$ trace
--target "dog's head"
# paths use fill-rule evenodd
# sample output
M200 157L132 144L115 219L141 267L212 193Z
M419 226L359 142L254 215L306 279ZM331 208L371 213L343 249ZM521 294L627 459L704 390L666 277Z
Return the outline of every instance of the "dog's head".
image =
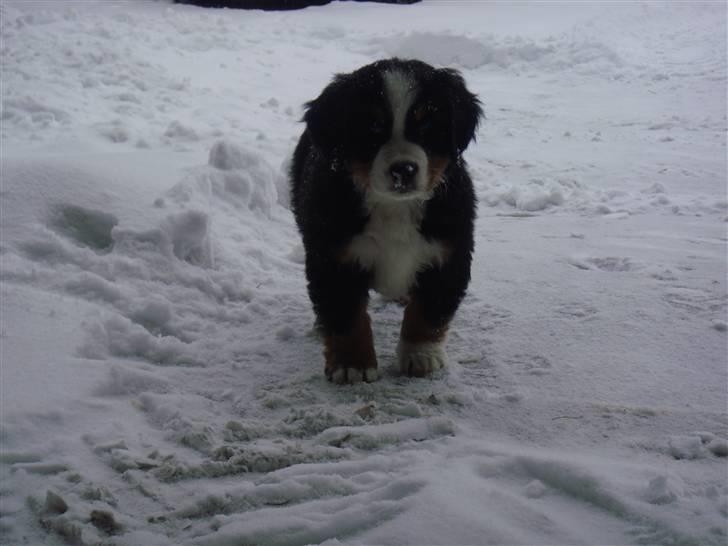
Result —
M427 199L441 180L448 165L457 160L474 137L482 112L478 98L467 90L462 77L456 70L435 68L421 61L390 59L370 64L352 73L337 75L318 98L308 103L304 119L313 142L318 151L335 165L341 163L349 169L357 186L373 198L391 200Z

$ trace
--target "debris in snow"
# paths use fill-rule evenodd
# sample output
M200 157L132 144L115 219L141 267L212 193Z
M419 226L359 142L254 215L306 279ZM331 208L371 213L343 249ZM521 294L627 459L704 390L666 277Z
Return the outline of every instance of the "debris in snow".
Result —
M66 502L57 494L49 490L46 495L45 505L45 509L47 513L52 514L63 514L68 511L68 506Z
M98 529L109 535L117 534L123 529L121 525L117 523L112 513L104 510L93 510L90 515L90 522Z

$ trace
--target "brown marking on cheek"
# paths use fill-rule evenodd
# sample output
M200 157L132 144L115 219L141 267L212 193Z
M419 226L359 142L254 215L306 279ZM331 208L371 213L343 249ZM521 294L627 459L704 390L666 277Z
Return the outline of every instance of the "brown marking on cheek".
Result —
M433 156L429 158L428 165L428 169L427 190L433 190L441 183L444 172L449 164L449 158L442 156Z
M444 340L448 330L449 323L439 326L433 326L425 319L421 303L420 303L415 296L405 308L401 331L401 339L406 342L411 343L428 343L440 342Z
M325 375L330 379L336 370L343 368L362 370L377 368L376 355L374 349L370 318L364 305L358 312L352 327L348 332L341 334L324 334Z
M371 184L370 174L372 165L370 163L356 162L352 162L350 167L353 183L361 192L367 192Z

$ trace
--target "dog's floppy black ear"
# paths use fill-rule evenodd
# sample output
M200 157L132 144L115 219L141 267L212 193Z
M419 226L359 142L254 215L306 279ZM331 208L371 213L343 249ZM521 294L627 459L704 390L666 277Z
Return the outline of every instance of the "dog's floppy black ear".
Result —
M447 91L452 109L453 138L456 155L460 155L475 138L475 134L483 114L480 101L477 96L469 91L460 72L454 69L444 68L437 70L441 84Z
M327 156L336 155L334 153L343 141L348 122L346 114L350 106L345 105L351 83L351 78L349 74L338 74L334 79L322 92L316 99L305 104L306 111L303 118L314 144L319 152Z

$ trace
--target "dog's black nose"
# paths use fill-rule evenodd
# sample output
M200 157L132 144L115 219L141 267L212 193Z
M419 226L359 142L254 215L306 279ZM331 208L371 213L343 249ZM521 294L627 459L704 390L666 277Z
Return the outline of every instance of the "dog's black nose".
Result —
M418 171L418 166L416 163L409 161L400 161L393 163L390 167L389 172L393 182L393 188L395 191L404 193L413 190L416 184L416 178Z

